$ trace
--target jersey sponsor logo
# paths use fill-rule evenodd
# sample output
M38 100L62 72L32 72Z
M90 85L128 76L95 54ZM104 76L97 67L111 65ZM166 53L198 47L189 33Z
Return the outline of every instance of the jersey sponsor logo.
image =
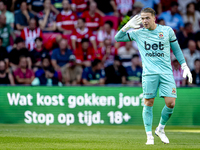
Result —
M164 38L163 32L159 32L159 38L162 39Z
M160 41L158 44L154 43L152 45L148 43L145 41L144 43L146 51L147 50L151 50L149 49L158 50L159 49L160 50L164 50L164 43L163 45Z
M158 44L154 43L152 45L148 43L145 41L144 44L145 51L146 49L147 51L151 49L154 50L164 50L164 43L163 45L160 41ZM145 56L150 57L164 57L164 53L160 53L155 51L156 52L146 53Z
M145 56L150 57L164 57L164 53L160 53L154 52L156 53L153 52L151 53L146 53Z

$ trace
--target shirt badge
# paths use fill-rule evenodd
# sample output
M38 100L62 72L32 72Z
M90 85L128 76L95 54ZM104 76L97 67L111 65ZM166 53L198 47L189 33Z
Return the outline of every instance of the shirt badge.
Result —
M176 88L172 88L172 94L175 95L176 95Z
M159 32L159 38L162 39L164 38L163 32Z

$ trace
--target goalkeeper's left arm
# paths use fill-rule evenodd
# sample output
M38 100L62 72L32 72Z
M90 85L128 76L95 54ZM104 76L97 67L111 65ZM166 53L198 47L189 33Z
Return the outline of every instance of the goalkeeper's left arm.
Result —
M181 67L183 71L183 78L187 78L185 77L187 76L190 83L192 83L192 75L189 68L186 63L185 59L178 43L176 39L175 41L170 42L170 47L171 45L172 50L178 61L181 65Z
M170 40L170 47L171 47L174 54L178 61L181 65L181 67L183 71L183 77L186 78L186 76L187 76L190 83L192 83L192 75L188 66L187 65L181 49L175 35L174 31L170 28L169 33L171 42Z
M141 23L141 19L140 16L137 15L135 16L130 20L126 23L126 24L115 36L115 40L118 42L126 42L131 41L131 38L128 36L130 35L125 32L127 31L131 28L139 28Z

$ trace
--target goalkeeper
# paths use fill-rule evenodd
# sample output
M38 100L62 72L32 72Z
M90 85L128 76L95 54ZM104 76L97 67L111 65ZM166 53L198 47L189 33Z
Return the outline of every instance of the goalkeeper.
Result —
M181 65L181 67L183 70L183 76L184 78L188 77L190 83L192 83L192 76L190 71L186 63L183 55L179 45L176 38L175 34L171 27L167 26L163 26L155 23L155 11L150 8L146 8L141 11L141 17L137 15L132 18L115 36L115 40L123 42L132 41L132 40L136 41L141 55L143 67L142 84L143 88L144 104L142 115L145 128L147 136L147 145L154 144L154 138L152 135L153 108L154 100L157 94L157 90L159 89L159 96L165 99L165 105L161 113L161 118L158 126L156 129L155 134L160 137L161 141L165 143L169 143L169 141L165 134L164 129L166 124L173 112L177 95L176 91L176 87L172 71L170 56L170 46L172 49L174 54ZM143 24L144 28L139 28L141 23ZM129 29L131 28L136 29L131 31Z

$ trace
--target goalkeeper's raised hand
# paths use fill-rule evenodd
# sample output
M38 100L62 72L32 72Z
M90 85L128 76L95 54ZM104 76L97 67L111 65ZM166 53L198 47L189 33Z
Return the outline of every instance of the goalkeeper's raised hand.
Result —
M181 66L181 67L183 71L183 78L187 78L185 77L187 76L190 83L192 83L193 79L192 80L192 75L189 68L186 63L183 63Z
M133 29L138 28L139 28L141 23L142 23L141 17L138 15L136 15L126 23L126 26L125 24L121 30L124 32L128 31L130 28L135 28Z

